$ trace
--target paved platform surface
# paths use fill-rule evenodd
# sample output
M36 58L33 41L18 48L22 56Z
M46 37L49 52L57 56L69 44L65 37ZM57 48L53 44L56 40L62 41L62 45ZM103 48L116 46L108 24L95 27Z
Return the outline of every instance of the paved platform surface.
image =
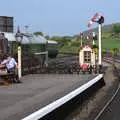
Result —
M21 84L15 84L8 86L0 86L0 120L20 120L20 119L25 117L34 112L56 100L62 97L68 93L79 87L87 82L96 76L97 75L88 75L90 74L85 75L81 75L73 74L74 75L68 74L35 74L37 75L32 75L24 76L22 79L23 83Z

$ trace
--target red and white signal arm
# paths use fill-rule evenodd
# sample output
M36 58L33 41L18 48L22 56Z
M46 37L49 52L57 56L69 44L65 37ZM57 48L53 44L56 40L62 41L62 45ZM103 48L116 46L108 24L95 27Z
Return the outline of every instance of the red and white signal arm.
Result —
M91 27L94 22L96 22L100 24L104 23L104 17L101 15L97 13L96 13L89 22L87 26L90 27Z
M80 32L80 35L83 35L83 32Z

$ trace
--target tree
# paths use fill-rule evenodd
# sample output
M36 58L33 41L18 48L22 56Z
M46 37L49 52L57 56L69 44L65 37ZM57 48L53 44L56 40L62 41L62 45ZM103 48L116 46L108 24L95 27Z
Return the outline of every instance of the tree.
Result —
M34 32L34 35L39 36L37 35L44 36L43 32Z
M120 24L118 23L114 24L113 23L112 30L113 32L117 34L118 33L120 33Z
M49 35L46 35L45 37L48 41L50 39Z

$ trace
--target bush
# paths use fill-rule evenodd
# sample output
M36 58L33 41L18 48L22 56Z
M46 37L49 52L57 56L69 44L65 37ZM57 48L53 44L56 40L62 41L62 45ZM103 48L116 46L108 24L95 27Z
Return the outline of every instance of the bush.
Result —
M117 34L118 33L120 33L120 24L116 23L117 24L113 24L112 29L113 32Z

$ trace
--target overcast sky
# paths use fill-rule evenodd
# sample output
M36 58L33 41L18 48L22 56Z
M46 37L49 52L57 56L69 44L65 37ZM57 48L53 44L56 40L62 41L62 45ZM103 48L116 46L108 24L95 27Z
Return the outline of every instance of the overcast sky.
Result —
M118 22L120 22L120 17L119 13L120 9L120 1L118 0L69 0L0 0L0 15L3 16L13 16L14 18L14 27L18 26L19 25L22 30L24 30L24 26L28 25L29 26L28 31L35 32L35 31L39 31L43 32L47 35L73 35L88 29L86 25L87 25L92 16L97 12L101 14L105 17L105 23L103 24L108 24ZM97 25L95 24L91 27L96 27Z

